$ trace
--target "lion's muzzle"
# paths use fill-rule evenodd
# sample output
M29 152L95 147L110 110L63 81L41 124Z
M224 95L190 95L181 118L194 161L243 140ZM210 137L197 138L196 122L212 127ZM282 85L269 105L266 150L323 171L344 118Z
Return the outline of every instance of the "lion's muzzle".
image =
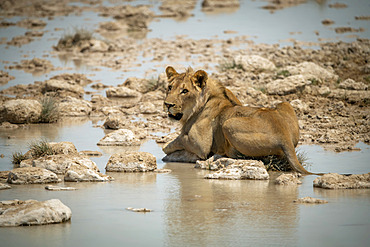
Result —
M165 110L166 110L169 117L176 120L180 120L182 118L183 114L184 113L178 112L176 112L175 106L176 105L171 103L165 102L164 101Z

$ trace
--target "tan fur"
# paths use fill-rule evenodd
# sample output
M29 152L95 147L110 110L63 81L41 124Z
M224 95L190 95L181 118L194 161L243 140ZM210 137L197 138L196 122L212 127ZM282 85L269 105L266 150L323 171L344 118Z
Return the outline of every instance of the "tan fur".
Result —
M236 158L241 155L255 157L271 155L285 155L294 171L306 174L310 173L301 166L294 151L299 139L299 130L297 118L293 109L289 103L279 103L275 109L248 107L242 105L232 92L227 89L219 82L208 77L207 73L201 70L194 72L191 68L179 75L173 67L167 67L166 72L169 82L169 86L164 103L164 109L170 116L180 121L182 125L181 134L173 141L168 143L162 148L166 155L182 149L197 155L201 159L206 159L213 154L218 154Z

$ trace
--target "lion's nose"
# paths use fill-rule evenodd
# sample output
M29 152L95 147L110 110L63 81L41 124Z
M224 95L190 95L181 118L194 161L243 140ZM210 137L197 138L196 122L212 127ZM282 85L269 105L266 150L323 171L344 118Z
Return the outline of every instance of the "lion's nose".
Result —
M174 106L175 106L175 104L164 102L166 103L164 103L167 108L168 109L169 109Z

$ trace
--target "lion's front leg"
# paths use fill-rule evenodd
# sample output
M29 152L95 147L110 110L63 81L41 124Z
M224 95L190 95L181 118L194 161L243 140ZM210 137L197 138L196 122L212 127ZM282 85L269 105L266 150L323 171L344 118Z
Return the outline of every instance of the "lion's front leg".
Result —
M184 150L184 147L183 147L181 138L182 134L172 141L165 143L162 149L164 153L169 154L175 152L175 151Z

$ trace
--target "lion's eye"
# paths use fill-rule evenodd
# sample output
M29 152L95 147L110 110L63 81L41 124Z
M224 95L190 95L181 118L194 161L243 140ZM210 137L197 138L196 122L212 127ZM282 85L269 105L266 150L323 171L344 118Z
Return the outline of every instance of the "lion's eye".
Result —
M168 91L171 91L172 87L170 84L168 87Z
M189 92L187 89L183 89L181 92L181 94L185 94Z

